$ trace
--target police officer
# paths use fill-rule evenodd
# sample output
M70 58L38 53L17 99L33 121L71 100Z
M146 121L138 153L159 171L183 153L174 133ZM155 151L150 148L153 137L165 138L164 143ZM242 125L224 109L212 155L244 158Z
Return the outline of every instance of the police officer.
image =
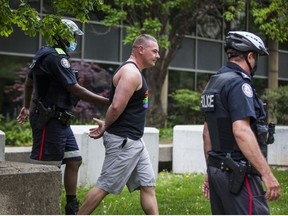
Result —
M56 46L52 46L48 45L41 48L36 54L31 65L25 82L24 105L17 118L19 123L24 123L27 119L29 114L29 119L32 130L33 138L33 145L30 158L36 161L46 164L54 164L60 167L61 164L66 164L64 175L64 184L67 203L65 207L66 214L77 214L78 210L78 203L76 197L77 180L78 172L82 159L74 136L69 124L72 116L71 111L72 107L76 105L79 98L92 103L109 104L108 99L93 93L78 84L76 74L71 67L68 53L74 51L77 45L76 36L84 34L74 22L68 19L62 19L62 21L68 28L74 40L68 41L55 34L54 38L56 41ZM33 103L31 101L33 89L34 90Z
M252 214L270 214L267 200L276 200L280 195L280 187L278 182L268 165L259 145L264 145L268 142L259 143L259 135L267 137L267 123L263 125L263 120L266 114L264 111L263 102L257 96L251 83L251 80L257 68L257 60L259 55L269 55L262 40L257 36L251 33L243 31L229 31L226 39L225 50L228 57L228 61L226 65L219 69L216 75L212 76L202 94L202 109L205 114L205 120L203 132L204 150L207 163L207 174L204 179L203 190L204 195L210 200L212 214L241 214L245 215ZM259 131L259 125L264 127L265 131ZM261 179L266 187L266 193L264 192Z

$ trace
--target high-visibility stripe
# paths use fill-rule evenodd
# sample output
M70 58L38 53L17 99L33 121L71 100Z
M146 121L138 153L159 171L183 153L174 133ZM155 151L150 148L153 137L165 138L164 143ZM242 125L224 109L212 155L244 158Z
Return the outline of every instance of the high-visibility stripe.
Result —
M248 212L249 215L252 215L253 207L253 198L250 185L249 180L247 176L245 176L245 184L246 186L249 199Z
M63 55L67 54L60 48L55 48L56 52L59 54L65 54Z
M42 157L44 148L45 140L46 132L46 128L47 127L43 128L41 140L40 146L39 157L39 158L37 159L42 160Z

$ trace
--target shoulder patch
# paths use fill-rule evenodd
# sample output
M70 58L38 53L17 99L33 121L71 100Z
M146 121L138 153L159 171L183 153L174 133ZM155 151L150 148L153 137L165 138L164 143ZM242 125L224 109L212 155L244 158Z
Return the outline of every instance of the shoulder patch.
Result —
M62 58L61 61L61 65L65 68L70 68L70 64L68 60L66 58Z
M60 48L55 48L56 51L59 55L62 54L66 55L66 53Z
M243 92L246 96L251 98L252 96L253 98L253 92L252 88L249 84L245 83L242 85L242 90Z

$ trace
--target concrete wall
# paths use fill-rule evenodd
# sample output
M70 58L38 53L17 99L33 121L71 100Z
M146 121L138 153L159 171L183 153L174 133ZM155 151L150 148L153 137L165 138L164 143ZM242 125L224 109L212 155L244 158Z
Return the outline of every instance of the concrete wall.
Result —
M176 173L192 173L190 172L202 173L206 171L206 167L203 149L203 144L202 135L203 125L176 125L173 130L173 172ZM276 133L274 134L275 140L274 144L268 145L268 161L269 165L285 166L286 168L288 165L288 138L288 126L276 126Z
M100 175L105 154L105 149L103 145L103 138L97 139L93 139L88 136L89 129L95 127L94 125L73 125L71 127L75 135L78 144L80 149L83 160L79 173L78 182L78 186L90 186L95 184L97 180ZM158 173L159 148L159 131L155 128L145 127L143 138L146 145L156 177ZM63 166L62 169L63 171L65 166Z
M100 174L105 155L105 151L102 138L98 139L93 139L88 136L89 129L95 127L94 125L72 125L71 127L75 136L77 142L82 156L83 161L79 171L78 180L78 186L91 186L95 184ZM159 148L159 130L155 128L145 127L144 132L143 139L146 145L150 158L156 178L158 174ZM30 158L31 147L5 147L5 156L7 161L21 162L30 163L34 163ZM62 165L61 170L64 171L66 165ZM2 153L3 158L4 157L4 153Z
M60 204L61 184L61 175L60 171L57 167L53 166L35 165L35 164L1 161L0 164L0 214L4 215L59 215L61 212Z
M205 172L206 168L204 155L203 150L203 146L202 135L203 125L178 125L173 128L173 157L172 168L174 173L201 173Z
M283 166L288 166L288 127L286 126L276 126L274 135L275 141L273 144L269 145L268 146L268 161L270 165Z
M4 161L5 159L5 152L4 154L5 150L5 134L4 132L0 130L0 161Z

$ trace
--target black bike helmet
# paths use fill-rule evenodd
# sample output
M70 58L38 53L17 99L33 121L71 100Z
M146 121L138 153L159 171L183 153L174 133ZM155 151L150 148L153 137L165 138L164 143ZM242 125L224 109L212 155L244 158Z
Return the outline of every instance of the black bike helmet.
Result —
M237 51L242 52L247 52L251 51L255 52L260 55L264 56L265 55L269 55L269 54L261 38L252 33L243 31L229 31L226 38L225 51L227 52L228 49L231 48Z

